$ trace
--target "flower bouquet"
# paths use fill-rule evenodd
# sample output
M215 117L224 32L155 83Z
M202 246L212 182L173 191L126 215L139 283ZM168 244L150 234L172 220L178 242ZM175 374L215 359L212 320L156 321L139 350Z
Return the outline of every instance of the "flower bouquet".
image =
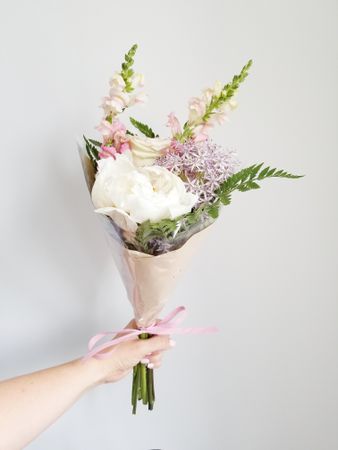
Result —
M120 272L133 308L137 330L124 330L123 336L95 347L102 334L91 339L88 356L102 357L102 351L122 340L138 337L146 340L155 334L169 334L175 332L207 332L211 329L176 329L176 315L183 311L183 306L161 322L155 321L164 307L174 284L187 263L191 254L204 232L217 218L221 205L229 205L234 191L244 192L260 188L260 182L268 178L298 178L298 176L260 163L238 170L239 163L234 152L225 150L210 139L208 133L215 124L222 124L236 106L235 95L240 85L246 78L252 63L251 59L227 85L218 82L211 88L205 89L200 97L192 98L189 103L189 117L182 127L174 113L169 114L167 123L171 136L162 138L147 125L134 118L129 118L132 128L128 128L117 117L131 106L147 100L143 90L144 76L133 71L134 57L138 46L134 45L125 56L121 69L111 77L109 94L102 101L103 119L97 128L101 135L100 141L84 137L85 147L80 149L82 162L88 187L95 209L104 224L115 261ZM136 412L137 403L140 399L151 410L155 402L153 370L140 363L134 368L132 394L132 412Z

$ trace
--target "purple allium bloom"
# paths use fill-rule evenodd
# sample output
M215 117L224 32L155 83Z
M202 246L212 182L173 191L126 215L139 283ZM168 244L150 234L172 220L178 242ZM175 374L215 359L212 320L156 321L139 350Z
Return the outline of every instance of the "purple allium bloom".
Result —
M170 171L179 176L184 182L188 191L198 195L198 204L211 201L215 196L214 192L220 185L225 180L234 173L238 162L233 151L226 151L221 147L209 140L197 142L190 140L184 143L174 142L170 150L164 155L156 160L155 164L166 168Z

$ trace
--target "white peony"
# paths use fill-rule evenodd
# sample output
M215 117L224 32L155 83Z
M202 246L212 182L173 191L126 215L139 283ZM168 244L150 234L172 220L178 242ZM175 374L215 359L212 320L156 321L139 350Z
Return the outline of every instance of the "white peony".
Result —
M148 166L153 164L156 159L160 157L165 149L169 148L171 141L170 139L154 138L141 137L136 135L130 137L129 143L134 161L138 166Z
M96 212L110 216L123 230L135 232L138 224L148 220L155 222L167 218L174 218L190 211L197 201L197 196L186 191L183 181L165 168L157 166L135 167L130 150L116 156L116 159L109 157L98 162L98 171L92 191L92 200L96 208Z

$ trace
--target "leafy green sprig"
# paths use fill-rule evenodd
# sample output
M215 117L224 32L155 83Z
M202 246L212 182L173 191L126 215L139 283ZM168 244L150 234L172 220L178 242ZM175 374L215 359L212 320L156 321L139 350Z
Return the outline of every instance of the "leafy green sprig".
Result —
M102 146L102 142L100 142L96 140L92 139L88 139L89 142L93 144L93 145L97 147L101 147Z
M237 190L241 192L245 192L251 190L260 188L259 182L267 178L283 178L294 179L301 178L303 175L294 175L281 169L271 168L268 166L263 168L263 163L259 163L245 168L226 179L216 191L215 194L219 200L224 205L229 205L231 202L231 196L234 191Z
M133 71L132 67L134 63L134 58L137 48L137 44L134 44L129 51L125 54L124 58L124 62L122 64L121 76L123 79L125 83L125 89L124 87L125 92L131 92L134 90L131 79L134 74L134 69Z
M192 138L193 136L194 129L194 125L190 124L187 120L187 122L185 122L183 126L183 130L181 134L176 136L176 138L178 141L183 143L184 142Z
M97 166L97 162L99 158L99 151L97 147L96 149L96 146L100 147L102 145L99 142L91 139L88 139L83 135L86 147L86 151L89 158L92 162L94 166L95 170Z
M208 221L208 217L217 218L212 215L213 205L207 204L203 204L193 210L174 219L162 219L161 221L157 222L146 221L139 225L137 229L134 244L138 250L145 252L154 253L150 250L156 240L166 241L170 244L174 239L179 241L179 236L189 231L193 226L199 224L203 219L203 215Z
M134 127L140 131L141 133L147 137L152 138L158 137L158 135L147 125L137 120L132 117L129 117L130 121Z
M188 233L193 226L204 221L206 227L219 216L219 210L221 205L230 205L232 198L232 192L237 191L244 192L260 188L259 182L269 178L282 178L295 179L303 177L301 176L292 174L280 169L272 168L268 166L263 168L263 163L250 166L234 174L224 181L221 185L215 192L215 198L213 202L203 204L190 212L173 219L164 219L155 223L148 221L144 222L138 226L135 238L136 249L153 254L152 247L154 241L159 240L166 241L170 244L174 239L178 241L180 236ZM203 222L200 227L203 228Z

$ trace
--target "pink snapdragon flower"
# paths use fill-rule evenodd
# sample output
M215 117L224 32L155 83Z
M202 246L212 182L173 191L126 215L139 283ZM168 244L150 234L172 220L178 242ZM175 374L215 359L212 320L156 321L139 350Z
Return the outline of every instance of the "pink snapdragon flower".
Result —
M181 125L180 124L178 119L172 111L168 116L168 120L167 125L171 130L173 138L174 137L177 135L182 133Z
M223 89L222 83L218 81L215 84L213 88L204 89L201 97L194 97L189 100L189 115L188 122L193 130L193 138L195 142L200 142L206 140L208 137L208 130L217 124L222 125L228 118L228 112L236 107L236 101L233 99L228 100L225 104L221 104L217 109L213 107L212 111L208 111L214 99L219 99ZM207 118L204 116L208 112Z
M194 131L193 140L196 142L201 142L206 140L210 137L208 135L210 128L212 128L212 124L208 123L203 123L195 127Z
M118 120L114 120L111 124L108 120L102 120L102 121L97 128L101 133L103 137L103 143L101 147L101 151L98 156L101 158L114 157L118 154L130 149L129 138L126 132L126 128L124 124Z
M114 116L121 113L128 105L129 103L129 96L126 94L122 92L118 93L116 93L112 94L111 92L110 96L104 97L102 100L101 106L104 112L106 118L108 115Z
M119 114L128 107L140 103L144 103L147 99L145 93L139 90L144 87L144 76L141 74L134 74L131 79L133 90L132 92L126 92L126 84L120 73L116 72L110 80L110 86L109 95L103 98L101 105L104 112L105 117L109 116L113 117Z
M205 100L202 98L194 97L190 99L189 104L189 123L193 124L197 124L200 123L202 118L205 113L207 104Z
M112 147L102 145L101 147L101 151L99 153L99 158L102 159L106 158L111 157L115 158L117 154L115 147L111 146Z
M129 100L128 107L131 106L138 104L142 104L146 102L148 99L148 95L143 92L139 92L135 94L133 94L133 93L128 96L130 97Z

